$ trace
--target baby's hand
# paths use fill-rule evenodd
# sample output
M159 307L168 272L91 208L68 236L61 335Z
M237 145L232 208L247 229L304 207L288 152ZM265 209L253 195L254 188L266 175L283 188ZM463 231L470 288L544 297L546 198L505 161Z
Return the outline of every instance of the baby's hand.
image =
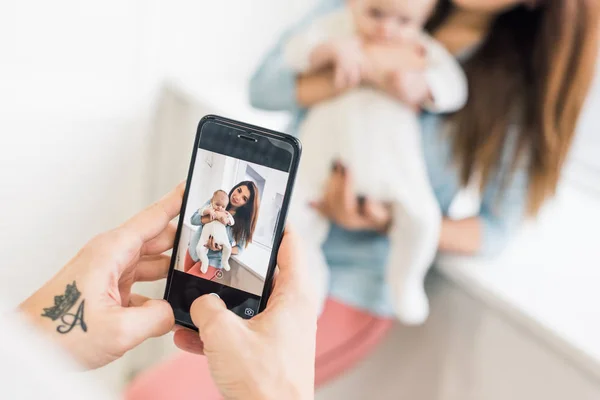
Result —
M405 71L399 70L397 71L393 71L388 75L389 85L393 95L401 101L410 106L416 108L420 108L421 105L430 98L431 93L424 73L419 71Z
M357 86L361 83L364 71L365 61L361 41L357 38L352 38L348 39L341 39L333 41L329 43L334 70L334 82L336 89L340 90Z
M214 210L210 210L209 213L211 220L215 220L216 217L217 219L217 214Z
M227 214L228 213L222 212L224 213L220 213L219 218L219 220L222 224L227 225L229 224L229 218Z

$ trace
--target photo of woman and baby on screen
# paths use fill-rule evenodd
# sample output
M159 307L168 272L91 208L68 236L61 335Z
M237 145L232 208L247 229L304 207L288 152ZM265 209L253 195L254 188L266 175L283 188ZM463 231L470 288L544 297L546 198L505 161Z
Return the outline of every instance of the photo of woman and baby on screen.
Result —
M176 269L201 278L213 281L260 296L262 292L267 271L276 228L288 179L287 173L201 149L198 149L185 212L181 236L177 253Z

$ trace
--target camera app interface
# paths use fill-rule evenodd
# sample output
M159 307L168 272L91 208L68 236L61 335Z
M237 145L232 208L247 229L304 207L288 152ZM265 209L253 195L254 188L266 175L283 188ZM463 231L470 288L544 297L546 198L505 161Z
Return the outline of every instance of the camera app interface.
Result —
M257 314L267 275L288 180L288 172L204 149L198 147L195 160L185 209L181 216L183 220L179 242L174 254L175 262L169 297L178 320L189 320L189 308L194 299L206 293L216 293L224 300L230 309L242 317L249 318Z

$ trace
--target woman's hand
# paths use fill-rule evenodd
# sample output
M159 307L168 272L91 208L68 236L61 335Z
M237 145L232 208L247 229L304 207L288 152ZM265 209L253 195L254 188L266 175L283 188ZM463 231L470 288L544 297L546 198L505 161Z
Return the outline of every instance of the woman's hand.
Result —
M210 235L209 239L205 245L209 250L216 251L220 251L222 250L222 246L214 242L214 237Z
M88 368L100 367L116 359L148 338L160 336L170 331L174 324L173 312L169 304L162 300L152 300L130 292L134 282L153 281L166 277L170 263L170 257L162 254L173 246L176 226L171 220L179 213L185 186L181 184L172 192L119 227L94 238L45 285L20 305L20 309L32 323L48 333L82 365Z
M228 399L309 399L314 397L314 367L317 308L316 296L312 292L309 270L299 258L300 254L298 240L290 231L286 230L278 255L279 272L276 276L273 290L266 309L251 320L243 320L228 310L218 297L207 295L196 300L191 307L191 317L201 334L180 327L174 334L175 344L184 350L206 355L212 375L223 396Z
M338 225L349 230L371 230L386 233L391 223L392 218L390 206L370 199L357 197L354 188L350 172L340 163L335 163L323 197L320 201L314 203L311 205L326 218Z

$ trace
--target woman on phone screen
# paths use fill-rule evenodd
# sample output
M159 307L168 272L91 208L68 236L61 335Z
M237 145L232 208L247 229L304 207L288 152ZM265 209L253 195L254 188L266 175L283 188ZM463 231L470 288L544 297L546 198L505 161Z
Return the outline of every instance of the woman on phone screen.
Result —
M239 255L251 243L256 226L260 204L259 194L258 189L255 183L251 181L243 181L234 186L229 193L229 204L225 210L235 218L235 224L226 228L229 239L232 246L232 255ZM194 273L196 275L201 274L198 263L199 259L196 250L204 224L211 222L210 215L201 216L198 209L191 217L191 223L199 227L192 236L184 262L184 272ZM222 250L221 246L214 244L211 238L207 244L209 251L208 253L209 265L208 271L204 274L210 278L221 268L221 254ZM226 218L224 212L223 215L217 215L217 219L222 218ZM207 202L201 208L209 204Z

